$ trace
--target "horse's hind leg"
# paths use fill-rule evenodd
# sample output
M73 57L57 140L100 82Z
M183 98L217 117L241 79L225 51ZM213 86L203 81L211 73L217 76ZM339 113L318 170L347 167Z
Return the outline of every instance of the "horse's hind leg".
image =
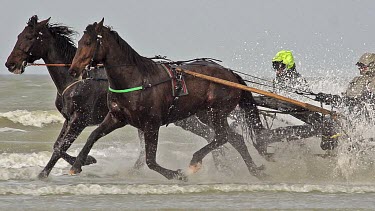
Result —
M179 121L178 121L174 123L177 127L178 126L187 131L189 131L205 139L208 143L212 142L214 134L214 133L213 129L208 126L209 125L202 122L201 121L207 122L207 120L203 120L203 118L199 118L195 115ZM225 172L231 172L231 168L227 165L223 159L225 156L224 147L220 147L212 151L213 160L216 168L219 170L223 170Z
M211 124L212 124L215 131L215 140L198 151L194 154L190 164L193 169L193 172L197 171L200 164L205 155L212 150L220 146L228 141L240 154L245 162L251 174L255 176L259 176L260 171L263 167L258 168L253 161L249 153L246 145L244 140L242 136L236 133L230 128L225 115L214 114L212 120Z
M239 153L243 159L248 169L251 174L257 177L261 176L261 172L264 168L263 166L257 167L250 155L250 154L246 145L244 139L241 135L236 133L232 128L231 129L227 123L222 127L226 128L225 131L227 131L227 137L228 141Z
M140 142L140 153L138 158L136 162L135 163L133 168L137 170L144 166L145 162L145 147L144 132L142 130L138 129L138 135Z
M200 167L203 159L206 155L221 146L227 142L227 132L221 129L224 124L228 124L227 119L223 117L221 119L217 113L212 113L211 117L211 121L210 121L206 119L209 119L203 116L198 117L203 120L207 120L208 125L209 123L211 127L212 127L215 133L215 135L214 140L193 154L193 157L190 163L190 170L194 173L199 170Z
M87 161L88 155L95 142L100 138L110 133L116 129L124 126L128 123L127 122L123 122L118 120L110 111L106 116L102 123L91 133L86 142L84 146L77 157L76 160L71 168L70 173L71 174L73 175L81 172L82 171L82 167L85 163Z
M211 142L213 137L212 136L213 130L207 125L199 121L199 119L195 116L191 116L187 118L176 122L174 123L177 127L178 126L187 131L189 131L207 140L208 144L209 143Z

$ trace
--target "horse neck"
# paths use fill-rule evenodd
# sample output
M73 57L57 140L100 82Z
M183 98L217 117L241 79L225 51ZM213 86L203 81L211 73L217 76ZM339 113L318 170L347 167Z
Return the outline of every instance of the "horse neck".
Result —
M117 47L111 47L106 56L106 60L104 61L110 86L114 89L123 89L138 86L148 81L151 73L145 71L147 64L152 68L154 67L152 60L146 58L141 56L129 45L123 40L122 47L116 46L117 44L111 45Z
M146 80L147 82L147 75L143 74L140 70L138 66L135 64L124 63L120 63L118 62L125 61L120 59L122 57L117 57L117 58L113 60L107 59L104 63L110 87L114 89L125 89L134 87L142 85ZM127 64L125 65L120 65L118 64Z
M62 93L69 85L75 81L75 79L74 78L70 76L68 71L69 67L55 67L47 66L48 71L57 89L58 93ZM57 50L58 48L53 45L51 45L46 56L42 57L43 61L47 64L70 64L72 60L72 58L67 58L63 51L59 50ZM73 45L72 48L76 49Z

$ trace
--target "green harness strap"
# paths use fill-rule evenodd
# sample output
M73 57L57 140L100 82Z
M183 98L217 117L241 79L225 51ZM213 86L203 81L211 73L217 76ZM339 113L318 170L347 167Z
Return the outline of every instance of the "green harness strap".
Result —
M142 90L143 88L143 86L137 86L139 87L135 87L127 89L119 90L113 89L110 87L109 86L109 91L113 92L114 93L126 93L135 91Z

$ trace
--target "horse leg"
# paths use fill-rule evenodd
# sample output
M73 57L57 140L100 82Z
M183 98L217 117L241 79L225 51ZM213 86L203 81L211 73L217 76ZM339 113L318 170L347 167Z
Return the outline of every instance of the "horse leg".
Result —
M146 163L149 168L159 173L168 179L176 179L186 181L187 179L186 175L183 174L181 170L174 171L161 167L156 161L156 156L158 144L158 138L159 128L156 128L152 129L146 129L144 132L145 143L146 155Z
M249 171L252 175L257 177L264 176L264 174L262 174L262 170L264 170L264 166L257 167L250 155L250 154L244 140L243 136L234 132L232 128L230 128L228 124L224 123L223 129L227 132L226 137L228 141L239 153L243 159Z
M212 135L213 131L208 125L204 124L195 116L192 116L185 119L178 121L174 123L177 127L178 126L187 131L189 131L207 140L207 141L209 144L212 140Z
M140 153L138 158L133 168L137 170L144 166L145 162L145 147L144 132L142 130L138 129L138 135L140 142Z
M48 176L55 165L60 158L62 158L72 165L75 161L75 157L69 156L66 152L71 145L76 139L86 126L87 125L82 125L80 121L79 122L80 118L73 117L70 121L65 121L63 125L62 129L55 143L53 148L54 150L51 157L49 161L42 171L39 173L38 178L42 179L48 177ZM89 159L89 163L86 163L86 165L91 164L96 162L95 158L91 157Z
M41 179L48 177L49 174L52 169L56 163L60 158L60 157L59 153L54 150L51 157L49 161L42 171L39 173L38 178ZM57 148L60 142L64 141L63 140L64 135L67 129L68 122L69 121L65 120L63 126L57 139L53 147L53 149Z
M175 122L175 124L179 126L185 130L192 132L197 135L202 137L206 139L207 143L211 143L214 138L215 132L209 125L209 120L206 113L201 114L203 115L197 114L196 116L192 116L188 118L181 121ZM222 171L229 174L229 173L234 171L232 169L225 161L225 153L224 146L221 146L211 151L213 160L216 168L217 170Z
M224 122L227 122L227 119L223 117L224 118L218 118L218 114L214 113L216 114L212 114L212 121L209 121L210 125L214 129L215 135L215 136L214 140L193 154L193 157L190 163L190 173L194 173L196 172L200 169L202 162L203 158L210 152L226 143L227 142L226 137L226 132L223 131L221 126L224 125Z
M208 127L209 122L208 119L203 116L197 117L199 116L192 116L190 117L180 121L175 122L174 124L181 127L182 128L206 139L207 143L211 143L214 138L214 133L213 129L209 126ZM224 147L222 146L216 149L212 150L212 154L214 163L216 169L221 170L227 173L232 172L232 170L230 166L228 166L224 160L225 158L225 154Z
M78 155L75 161L70 170L70 174L73 175L80 173L82 171L82 167L86 161L88 157L88 155L95 142L102 137L108 134L118 128L125 126L127 122L120 121L110 112L108 112L105 118L101 124L91 133L86 142L84 146Z

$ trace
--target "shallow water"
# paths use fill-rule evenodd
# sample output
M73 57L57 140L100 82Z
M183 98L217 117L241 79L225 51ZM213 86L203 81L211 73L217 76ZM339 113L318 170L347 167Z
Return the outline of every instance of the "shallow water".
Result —
M98 160L97 164L85 167L79 176L67 176L70 167L65 161L59 161L48 179L40 181L36 177L50 157L52 146L61 128L63 119L54 107L55 89L49 76L39 75L0 75L0 209L28 209L32 210L53 209L192 209L224 210L243 209L369 209L374 209L375 183L374 152L371 147L359 153L345 150L337 152L337 156L325 158L314 155L325 153L319 149L319 138L315 137L291 143L278 143L269 148L275 153L273 162L267 161L258 154L248 141L248 147L256 163L265 165L268 178L260 180L250 175L241 159L231 146L226 145L226 164L231 168L227 171L221 171L215 168L211 155L204 158L202 170L188 178L188 182L170 181L144 166L137 172L132 168L139 155L139 143L136 129L129 127L120 129L98 141L90 154ZM205 145L205 140L170 124L170 126L161 128L157 161L162 165L170 169L186 168L194 152ZM313 86L314 91L333 90L338 93L345 88L346 79L335 81L317 79ZM84 142L95 126L86 129L69 151L73 155L77 155ZM283 115L277 117L293 125L299 121ZM286 123L275 120L274 126ZM362 133L366 134L369 128Z

